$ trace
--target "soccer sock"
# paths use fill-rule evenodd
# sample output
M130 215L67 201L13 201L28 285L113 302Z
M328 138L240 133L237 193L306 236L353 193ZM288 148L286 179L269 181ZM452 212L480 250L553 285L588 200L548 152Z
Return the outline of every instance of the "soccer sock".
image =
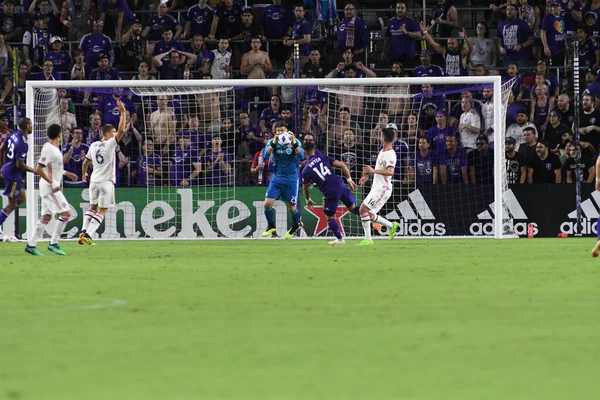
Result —
M6 208L3 208L0 212L0 225L4 225L3 224L6 220L10 214L11 213L7 211Z
M84 216L84 220L82 228L82 232L87 232L87 230L93 217L94 217L95 213L93 210L89 209L90 210L87 210Z
M272 208L265 208L264 213L269 226L274 226L275 224L275 210Z
M367 240L371 240L371 219L369 214L368 212L366 213L361 213L360 215L366 241Z
M391 228L393 227L393 223L382 217L378 215L372 215L372 220L374 223L378 223L383 225L387 227L387 228Z
M35 227L35 231L34 232L28 241L28 246L31 247L36 247L37 242L40 240L44 232L48 222L40 218L37 222Z
M328 220L328 225L331 230L337 239L342 239L342 235L339 228L339 225L335 219L330 219L332 220Z
M57 219L56 223L50 243L52 245L56 245L59 241L62 234L68 222L68 217L59 216Z
M101 214L96 214L91 220L89 224L89 226L86 232L90 237L94 234L101 224L103 222L104 216L100 215Z
M299 224L300 220L301 214L299 209L296 209L296 211L292 213L292 220L294 225L295 225Z

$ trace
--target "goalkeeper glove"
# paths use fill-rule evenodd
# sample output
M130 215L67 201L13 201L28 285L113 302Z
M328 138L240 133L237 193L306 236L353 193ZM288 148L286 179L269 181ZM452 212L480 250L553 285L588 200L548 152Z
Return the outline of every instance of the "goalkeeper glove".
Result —
M299 143L298 141L295 137L294 133L290 131L288 132L292 138L292 145L295 150L299 145Z
M274 151L276 148L277 144L277 140L278 136L276 134L272 140L271 141L270 146Z

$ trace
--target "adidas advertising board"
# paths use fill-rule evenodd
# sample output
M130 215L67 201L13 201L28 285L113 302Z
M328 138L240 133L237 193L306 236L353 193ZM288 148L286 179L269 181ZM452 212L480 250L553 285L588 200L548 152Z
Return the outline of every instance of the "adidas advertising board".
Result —
M386 219L399 222L400 226L397 232L397 236L445 236L447 232L445 224L437 220L426 200L418 188L408 194L408 198L395 205L395 210L384 215ZM380 231L380 235L387 235L387 232Z
M569 220L563 221L560 225L560 233L563 233L571 235L577 234L588 235L597 235L597 223L600 216L598 209L600 205L600 192L596 191L593 191L588 199L581 201L581 223L578 225L577 218L577 208L567 214Z
M528 233L528 225L532 223L534 236L536 236L539 232L537 223L530 220L512 190L508 189L503 195L503 199L511 219L503 224L504 232L509 232L521 236L526 236ZM472 223L469 228L470 234L476 236L484 235L489 236L494 235L494 208L495 204L493 201L486 210L477 215L477 219L481 221Z

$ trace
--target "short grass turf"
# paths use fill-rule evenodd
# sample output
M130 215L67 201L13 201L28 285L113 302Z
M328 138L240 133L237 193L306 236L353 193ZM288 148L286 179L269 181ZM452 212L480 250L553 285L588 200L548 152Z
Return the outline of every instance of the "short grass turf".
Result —
M146 399L487 399L598 399L600 342L600 261L588 255L595 239L474 240L413 240L377 241L374 247L356 247L356 241L332 249L325 241L109 241L85 248L72 242L61 245L70 255L59 258L40 246L46 256L40 259L23 253L24 244L0 244L0 399Z

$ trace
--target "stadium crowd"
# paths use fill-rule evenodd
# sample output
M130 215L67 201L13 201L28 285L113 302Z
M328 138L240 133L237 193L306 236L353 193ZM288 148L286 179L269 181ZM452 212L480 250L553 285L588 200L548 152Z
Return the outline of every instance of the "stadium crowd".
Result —
M249 7L236 0L213 1L67 0L4 0L0 16L0 133L3 141L24 114L26 80L99 80L324 78L458 76L500 74L505 81L516 78L507 102L505 151L508 183L573 182L577 176L588 182L595 176L593 159L600 144L600 87L596 70L600 65L600 49L596 41L600 27L600 1L511 0L507 3L484 4L459 14L451 0L439 0L431 6L427 21L421 22L421 11L408 2L389 2L363 1L305 0L300 5L278 0L264 7ZM315 141L320 149L349 163L355 174L376 158L382 130L389 126L400 132L395 147L400 163L395 180L422 183L488 183L493 181L493 151L503 151L494 143L493 103L502 97L487 86L462 91L424 84L420 88L398 85L383 89L387 96L366 96L359 90L357 95L327 95L312 87L259 89L247 88L230 93L213 92L182 96L161 95L148 102L128 91L58 90L58 113L64 133L63 153L66 169L81 177L81 164L90 144L100 139L100 126L118 122L117 99L124 101L128 111L128 130L118 145L120 186L173 185L267 185L269 177L268 160L264 160L260 151L271 136L271 125L283 119L302 141ZM573 56L572 42L577 42L581 74L580 148L573 141ZM485 15L485 22L469 25L473 15ZM291 53L297 44L297 60Z

